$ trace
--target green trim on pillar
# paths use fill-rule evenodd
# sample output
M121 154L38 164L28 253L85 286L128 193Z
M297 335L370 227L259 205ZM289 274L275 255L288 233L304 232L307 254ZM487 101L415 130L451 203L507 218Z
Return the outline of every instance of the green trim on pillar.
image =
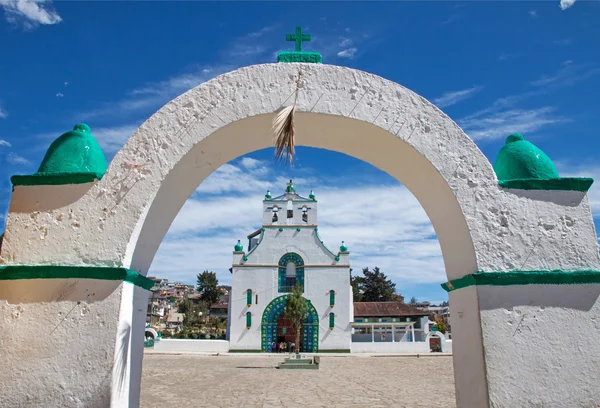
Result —
M87 173L38 173L31 175L13 175L10 179L13 186L25 186L48 185L82 184L96 181L102 179L104 173L99 173L89 172Z
M49 185L80 184L102 179L107 169L107 162L104 154L99 144L92 135L90 128L85 124L81 123L74 126L72 131L66 132L54 141L48 149L43 160L36 173L32 175L18 175L11 177L12 186L19 185L27 186L36 185Z
M250 329L252 324L252 316L251 312L247 312L246 315L246 325L247 329Z
M330 296L330 306L332 309L335 305L335 292L334 290L330 290L329 294Z
M329 312L329 329L332 330L335 326L335 315L332 311L330 314Z
M561 285L570 284L596 284L600 283L600 271L590 270L576 271L572 271L552 270L554 271L520 271L498 272L479 272L472 274L441 284L442 288L448 292L471 286L506 286L536 284Z
M504 188L511 189L534 190L548 190L571 191L587 192L592 185L594 180L591 178L555 178L551 179L523 179L503 180L499 181L499 185Z
M0 265L0 280L48 279L87 279L110 280L120 280L128 282L147 290L150 290L154 285L154 281L132 270L122 267L75 266L39 265Z

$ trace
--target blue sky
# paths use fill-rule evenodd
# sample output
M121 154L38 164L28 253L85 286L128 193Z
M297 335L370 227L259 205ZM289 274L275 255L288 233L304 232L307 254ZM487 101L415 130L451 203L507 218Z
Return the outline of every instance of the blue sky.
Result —
M0 161L0 203L3 225L10 194L10 174L35 172L50 142L78 122L88 122L109 159L145 119L174 97L215 76L241 66L275 61L276 51L294 47L284 39L299 24L314 37L304 48L321 52L325 63L348 66L377 74L408 87L439 106L471 136L492 163L507 134L520 132L543 149L557 164L561 175L600 176L597 139L600 80L600 3L568 0L525 2L262 2L58 2L31 0L0 0ZM150 274L193 283L196 272L206 269L216 270L222 283L228 283L233 244L260 224L260 201L267 187L277 194L284 188L286 179L293 177L301 194L314 189L319 200L321 231L326 244L335 249L343 238L351 248L353 269L378 266L394 280L402 294L440 302L447 297L438 284L446 280L440 250L429 220L411 194L395 180L370 165L337 153L300 147L296 166L292 169L274 165L271 150L255 152L227 164L210 176L187 202L173 224L155 259ZM589 193L595 213L600 215L600 189L595 185Z

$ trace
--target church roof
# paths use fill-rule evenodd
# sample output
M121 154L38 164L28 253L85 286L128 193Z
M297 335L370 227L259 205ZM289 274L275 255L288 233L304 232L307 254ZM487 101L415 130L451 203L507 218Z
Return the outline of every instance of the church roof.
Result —
M421 310L401 302L354 302L354 317L387 317L410 316L426 316L430 314L429 312Z
M290 193L287 192L282 195L271 199L271 200L268 201L286 201L290 200L295 201L301 200L312 201L311 199L301 196L298 194L294 192Z
M262 228L260 228L256 230L246 237L249 239L251 239L257 236L262 232Z
M272 198L269 190L266 195L264 200L269 201L314 201L314 194L311 192L312 197L307 198L300 195L296 193L295 188L291 179L285 189L284 194L274 198Z

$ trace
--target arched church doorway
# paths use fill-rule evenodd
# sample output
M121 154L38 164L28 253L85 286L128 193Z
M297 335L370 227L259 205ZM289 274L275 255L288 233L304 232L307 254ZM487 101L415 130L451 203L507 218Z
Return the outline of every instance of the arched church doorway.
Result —
M285 316L285 306L288 295L284 295L273 299L265 309L261 322L261 350L264 352L271 352L278 351L277 347L281 343L291 343L295 342L295 333L291 323ZM318 352L319 330L319 323L317 311L310 301L306 299L307 311L302 326L300 348L300 352Z

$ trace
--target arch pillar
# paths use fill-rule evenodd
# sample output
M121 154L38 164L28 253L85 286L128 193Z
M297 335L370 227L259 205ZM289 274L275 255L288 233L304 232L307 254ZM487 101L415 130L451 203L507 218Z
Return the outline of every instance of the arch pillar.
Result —
M352 69L318 64L267 64L243 68L216 78L189 91L164 106L135 132L112 162L102 180L59 185L16 185L12 195L0 257L1 266L65 271L64 267L103 268L108 275L40 275L0 281L0 357L9 368L0 372L0 406L40 405L26 398L31 394L46 406L138 406L147 292L136 279L126 280L130 271L145 276L162 238L186 199L208 175L225 163L239 156L271 145L271 123L274 112L290 103L299 70L303 70L296 117L297 145L336 150L372 164L403 183L423 206L438 236L446 270L450 302L457 403L458 407L585 406L600 399L600 371L591 357L599 353L594 341L577 341L597 336L600 307L598 300L600 262L591 210L585 192L574 190L511 188L501 186L488 160L460 128L433 105L406 88L376 76ZM48 327L48 338L39 338L39 329Z

